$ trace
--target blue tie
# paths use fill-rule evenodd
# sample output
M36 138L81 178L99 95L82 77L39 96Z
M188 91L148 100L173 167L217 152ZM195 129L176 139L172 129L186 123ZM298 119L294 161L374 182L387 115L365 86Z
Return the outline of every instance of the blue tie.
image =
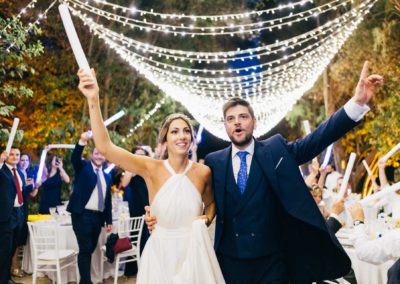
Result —
M245 151L239 151L237 154L237 155L240 159L240 167L238 173L237 180L237 184L241 194L243 194L245 190L247 181L247 168L246 157L249 153Z
M104 201L103 190L101 181L100 177L100 173L98 168L96 168L97 181L98 199L98 210L101 212L105 211L104 210Z

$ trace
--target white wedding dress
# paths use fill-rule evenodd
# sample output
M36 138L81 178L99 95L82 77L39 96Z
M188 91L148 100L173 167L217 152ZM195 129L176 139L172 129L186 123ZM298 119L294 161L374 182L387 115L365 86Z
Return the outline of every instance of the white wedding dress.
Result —
M191 160L182 174L176 174L166 159L164 163L171 175L155 196L151 205L151 214L157 217L157 223L150 237L147 242L140 260L137 284L200 284L225 283L204 221L197 219L202 210L202 199L198 190L186 175L192 164Z

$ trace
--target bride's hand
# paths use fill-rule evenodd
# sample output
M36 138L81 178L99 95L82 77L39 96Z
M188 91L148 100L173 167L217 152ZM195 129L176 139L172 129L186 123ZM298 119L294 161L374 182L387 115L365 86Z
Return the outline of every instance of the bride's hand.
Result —
M156 217L154 216L150 216L150 206L145 206L145 213L146 211L145 217L145 221L147 226L150 233L151 234L154 229L155 225L157 222Z
M206 227L207 226L211 225L209 224L209 222L210 224L209 219L206 215L202 215L197 217L199 218L197 219L205 220Z
M99 89L98 84L96 79L96 75L94 69L91 69L91 75L80 69L77 74L79 77L80 81L78 87L81 92L85 95L87 99L91 99L98 98L99 93Z

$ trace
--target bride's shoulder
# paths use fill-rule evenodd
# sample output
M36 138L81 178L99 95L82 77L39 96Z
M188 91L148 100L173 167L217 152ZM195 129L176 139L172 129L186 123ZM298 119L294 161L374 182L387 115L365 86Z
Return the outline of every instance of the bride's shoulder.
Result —
M206 176L211 175L211 170L207 165L200 163L194 162L193 165L193 169L197 172L195 173L202 176Z

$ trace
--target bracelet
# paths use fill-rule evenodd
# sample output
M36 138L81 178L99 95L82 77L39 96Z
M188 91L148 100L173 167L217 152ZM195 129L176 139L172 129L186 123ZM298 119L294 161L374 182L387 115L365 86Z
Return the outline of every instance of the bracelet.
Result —
M355 220L353 224L355 226L357 226L361 224L364 224L364 222L360 220Z

